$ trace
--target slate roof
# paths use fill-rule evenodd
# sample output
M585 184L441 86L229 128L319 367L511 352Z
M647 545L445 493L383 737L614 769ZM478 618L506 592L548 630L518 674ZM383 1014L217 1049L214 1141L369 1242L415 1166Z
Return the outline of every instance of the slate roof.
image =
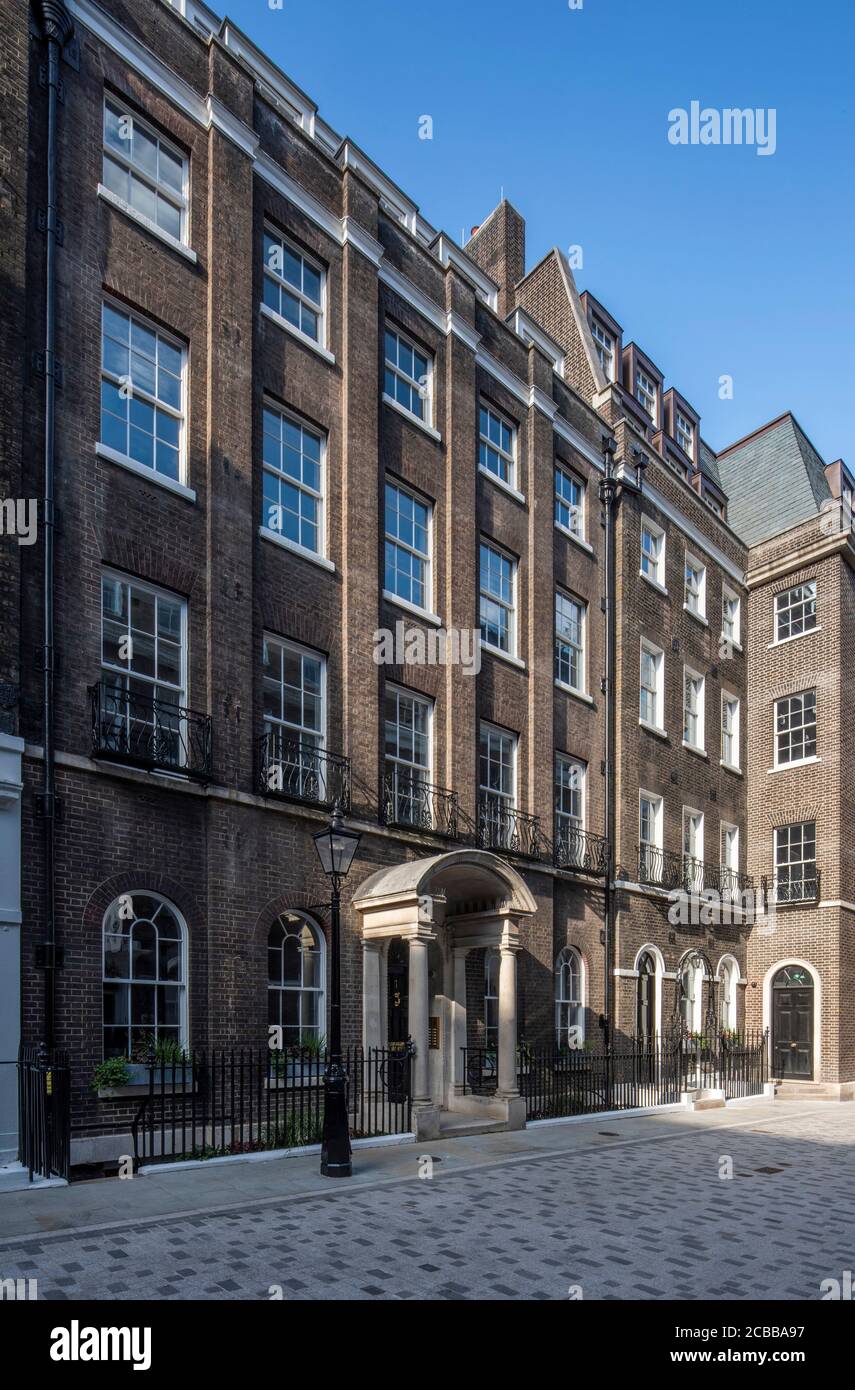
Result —
M753 545L815 516L831 494L824 472L824 463L793 415L788 413L714 458L720 484L728 498L728 522L746 544Z

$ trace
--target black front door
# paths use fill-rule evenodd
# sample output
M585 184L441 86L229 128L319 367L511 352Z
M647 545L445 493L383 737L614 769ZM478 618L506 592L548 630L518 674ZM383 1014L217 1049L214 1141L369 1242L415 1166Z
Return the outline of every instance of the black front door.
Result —
M388 1039L390 1050L403 1047L408 1038L408 977L409 971L408 948L402 940L396 939L390 943L388 957Z
M779 972L773 984L773 1047L775 1076L781 1079L812 1080L813 1076L814 993L812 980L806 970L791 965Z

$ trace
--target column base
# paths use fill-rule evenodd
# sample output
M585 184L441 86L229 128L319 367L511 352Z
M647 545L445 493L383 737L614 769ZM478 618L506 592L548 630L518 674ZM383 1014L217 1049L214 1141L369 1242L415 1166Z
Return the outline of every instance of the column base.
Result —
M500 1093L496 1094L496 1099L506 1110L507 1125L510 1130L526 1129L526 1105L524 1100L518 1092L510 1093Z
M416 1139L426 1141L438 1138L440 1134L440 1107L431 1101L414 1102L412 1108L412 1126Z

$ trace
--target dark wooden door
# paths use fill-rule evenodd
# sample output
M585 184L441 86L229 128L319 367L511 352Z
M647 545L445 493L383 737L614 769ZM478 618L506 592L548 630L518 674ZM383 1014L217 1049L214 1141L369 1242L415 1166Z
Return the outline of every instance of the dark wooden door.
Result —
M655 1016L655 966L650 956L645 955L639 965L637 1004L637 1033L640 1038L650 1038L655 1032L656 1023Z
M388 958L388 1039L390 1049L402 1047L408 1039L408 975L409 971L408 948L402 940L394 940L390 944Z
M781 1079L812 1080L813 1074L814 990L805 971L791 967L780 972L773 986L773 1047L775 1075Z

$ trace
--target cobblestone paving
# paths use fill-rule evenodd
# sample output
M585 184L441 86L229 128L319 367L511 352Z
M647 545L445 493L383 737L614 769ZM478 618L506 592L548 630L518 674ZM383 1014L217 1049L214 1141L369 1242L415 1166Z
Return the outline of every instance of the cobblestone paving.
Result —
M486 1299L565 1300L576 1285L585 1299L818 1299L821 1280L855 1269L855 1105L829 1106L827 1111L776 1123L772 1113L753 1127L679 1133L649 1142L602 1136L595 1153L532 1157L444 1175L438 1163L432 1180L417 1178L417 1150L413 1150L413 1180L217 1214L176 1218L100 1233L75 1233L0 1247L0 1278L38 1278L39 1298L52 1299L266 1299L278 1284L285 1299ZM720 1179L720 1161L732 1157L734 1178Z

